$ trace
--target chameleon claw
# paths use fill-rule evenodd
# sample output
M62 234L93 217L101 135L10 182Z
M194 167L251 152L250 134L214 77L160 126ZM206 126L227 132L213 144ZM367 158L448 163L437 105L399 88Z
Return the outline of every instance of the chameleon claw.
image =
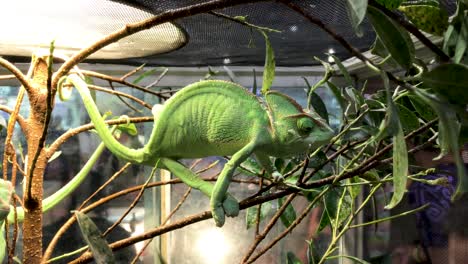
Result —
M224 225L225 221L225 214L224 210L222 206L217 206L213 208L212 209L212 215L214 220L217 227L221 227Z
M227 217L234 217L238 216L239 212L239 204L237 200L233 197L230 195L228 195L224 201L223 204L224 211Z

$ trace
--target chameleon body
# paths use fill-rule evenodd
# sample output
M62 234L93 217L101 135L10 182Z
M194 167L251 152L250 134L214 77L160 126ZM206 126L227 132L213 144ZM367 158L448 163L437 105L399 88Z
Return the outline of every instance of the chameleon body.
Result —
M285 157L305 153L329 141L334 132L326 123L309 115L291 98L278 92L269 92L265 94L265 103L260 102L258 98L239 85L229 82L216 80L202 81L186 86L163 104L153 107L154 125L150 138L142 149L131 149L119 143L112 135L105 124L90 94L85 82L74 73L67 78L78 89L89 115L106 147L119 158L135 163L161 167L170 171L188 185L201 191L211 198L210 207L217 226L223 226L226 216L236 216L239 211L238 201L226 192L235 169L253 153L269 173L275 174L268 156ZM176 160L184 158L200 158L210 156L232 156L221 172L214 186L210 183L204 181Z

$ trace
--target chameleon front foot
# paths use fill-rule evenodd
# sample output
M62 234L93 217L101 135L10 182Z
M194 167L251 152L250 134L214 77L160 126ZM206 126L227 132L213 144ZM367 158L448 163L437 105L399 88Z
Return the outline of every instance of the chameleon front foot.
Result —
M214 221L215 219L216 226L221 227L224 225L225 221L225 216L232 217L236 217L239 213L239 204L238 202L235 198L230 195L228 195L225 200L221 203L213 201L212 201L211 205L211 209L213 217Z

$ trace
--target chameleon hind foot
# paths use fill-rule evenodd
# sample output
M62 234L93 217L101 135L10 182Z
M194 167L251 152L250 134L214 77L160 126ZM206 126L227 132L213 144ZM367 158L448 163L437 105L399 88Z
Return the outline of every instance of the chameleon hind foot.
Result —
M233 197L231 195L227 195L226 199L221 203L215 203L217 202L212 203L211 209L213 218L215 220L216 226L221 227L224 225L225 221L225 216L232 217L236 217L239 213L239 204L237 200Z
M234 217L238 216L239 212L239 204L237 200L232 196L228 194L226 198L223 203L223 205L224 211L228 217Z

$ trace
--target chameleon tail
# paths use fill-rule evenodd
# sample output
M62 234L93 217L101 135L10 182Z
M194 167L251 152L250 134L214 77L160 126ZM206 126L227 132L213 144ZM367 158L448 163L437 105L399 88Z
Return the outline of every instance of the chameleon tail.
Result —
M100 137L104 143L107 148L114 154L118 157L127 161L134 163L141 163L145 162L144 148L136 149L132 149L125 146L116 140L112 134L107 127L97 107L92 98L88 88L86 82L81 79L77 74L70 74L68 79L77 89L80 94L83 101L85 107Z
M70 181L64 186L59 190L50 196L44 199L42 203L42 209L44 213L55 206L59 203L77 188L83 181L89 173L101 154L105 148L104 143L101 143L94 152L79 172L75 175L71 181ZM16 217L18 222L22 222L24 219L24 211L23 207L16 207ZM10 223L14 222L15 216L14 209L10 207L10 212L8 215L8 220Z

